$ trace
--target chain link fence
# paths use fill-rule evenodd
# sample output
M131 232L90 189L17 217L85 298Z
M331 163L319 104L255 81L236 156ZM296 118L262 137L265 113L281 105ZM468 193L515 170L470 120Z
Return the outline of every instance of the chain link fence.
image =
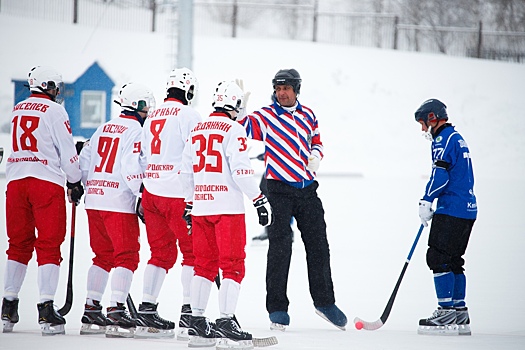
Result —
M213 1L194 0L194 35L226 37L261 38L268 38L309 41L400 50L439 53L457 56L474 57L525 63L525 32L503 32L483 30L481 21L478 27L434 27L399 23L399 17L393 14L363 13L347 13L319 11L315 2L305 1L298 4L262 4L254 2L239 2L235 0L221 2ZM0 14L5 14L89 26L129 31L152 31L167 34L176 38L178 14L177 9L178 0L0 0Z

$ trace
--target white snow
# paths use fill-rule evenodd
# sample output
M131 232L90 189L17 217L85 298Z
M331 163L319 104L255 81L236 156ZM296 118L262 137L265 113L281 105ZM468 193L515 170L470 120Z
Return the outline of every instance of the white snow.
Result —
M442 56L280 40L195 37L194 69L200 81L200 93L196 106L204 118L211 110L211 99L215 85L221 80L241 78L252 93L248 106L257 108L270 102L272 76L281 68L295 67L303 77L300 101L314 110L319 120L326 156L319 171L320 195L325 207L337 304L346 314L350 321L346 332L341 332L316 315L308 291L304 248L297 232L290 272L289 290L291 325L283 334L270 331L265 304L265 277L266 245L247 245L247 274L242 286L237 315L243 327L258 337L277 335L280 343L272 349L462 349L525 349L525 285L523 269L525 265L525 245L523 216L525 192L525 110L523 106L525 87L525 65ZM416 331L419 318L428 317L436 307L432 275L424 263L428 228L424 231L406 274L387 323L377 332L356 331L351 322L356 315L370 322L379 318L395 284L419 227L417 205L430 171L430 144L422 137L412 114L424 100L433 96L447 103L450 120L469 143L475 171L479 213L466 254L467 300L472 321L472 337L445 337L417 336ZM33 65L51 65L62 72L65 81L72 82L96 59L119 86L131 80L144 83L154 89L158 103L162 100L165 77L170 69L170 42L163 35L94 29L0 15L0 115L0 125L7 124L13 101L12 78L23 79ZM20 293L20 320L12 334L0 334L0 349L51 348L56 349L125 347L129 350L186 348L187 344L173 340L106 339L102 336L79 336L85 294L86 276L93 256L89 246L86 214L81 204L77 213L75 248L75 296L73 308L67 316L66 336L41 337L37 320L36 258L30 262L25 282ZM161 316L178 322L181 300L180 260L168 274L159 299ZM135 276L131 291L136 303L141 302L143 271L150 254L143 225L141 262ZM69 246L69 234L62 247L63 264L55 303L60 307L65 299ZM248 240L260 233L255 212L247 201ZM206 312L210 318L218 317L217 294L214 290ZM10 142L9 134L0 134L0 144L8 153ZM0 253L0 276L3 281L6 256ZM7 250L7 235L1 234L0 251ZM262 148L253 142L252 152L255 157ZM263 170L261 162L253 161L258 174ZM108 305L109 286L102 304ZM0 212L5 213L5 202L1 200ZM5 226L5 215L0 215L0 225ZM5 189L5 178L0 178L0 186ZM0 166L0 172L5 172L5 160Z

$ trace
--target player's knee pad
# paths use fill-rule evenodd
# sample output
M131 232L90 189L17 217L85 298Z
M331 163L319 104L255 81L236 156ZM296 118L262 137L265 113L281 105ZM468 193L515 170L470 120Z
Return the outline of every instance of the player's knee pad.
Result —
M450 263L450 259L447 255L432 247L429 247L427 251L426 258L427 266L435 273L446 272L451 271Z

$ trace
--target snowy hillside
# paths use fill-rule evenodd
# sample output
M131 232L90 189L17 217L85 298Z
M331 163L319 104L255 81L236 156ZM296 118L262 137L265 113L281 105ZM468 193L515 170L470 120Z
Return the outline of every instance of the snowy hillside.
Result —
M523 220L525 189L525 111L522 107L525 89L525 65L432 55L289 41L196 37L193 69L200 80L200 91L196 107L204 117L211 111L211 99L216 83L225 79L243 78L247 89L253 91L248 106L256 108L270 102L272 76L281 68L296 68L303 77L301 102L317 112L326 153L319 172L320 196L325 206L337 303L351 321L356 316L372 322L381 315L419 227L417 204L430 170L430 143L420 136L419 125L413 121L413 113L425 99L434 97L446 102L451 120L469 143L473 160L480 211L466 256L467 302L471 311L473 337L426 337L416 335L417 319L429 316L436 306L431 273L425 265L426 229L414 254L388 322L376 332L356 331L350 323L347 332L339 331L315 315L308 292L304 249L297 233L289 284L291 326L285 333L270 332L267 314L264 306L266 246L247 246L247 276L243 283L237 313L242 326L257 336L276 335L281 343L272 349L483 349L525 349L525 327L521 321L525 310L525 283L523 276L525 241ZM0 105L0 126L8 123L13 97L12 78L23 79L33 65L50 65L62 71L65 82L72 82L96 59L118 86L131 80L144 83L154 89L158 103L162 100L165 76L172 67L167 64L169 44L166 37L156 34L129 33L55 24L0 15ZM91 262L85 211L80 205L77 215L75 259L75 303L67 318L66 337L41 338L37 322L36 261L32 259L20 297L20 321L13 334L0 334L0 349L27 349L35 346L58 349L125 346L130 350L187 348L186 344L172 340L126 340L78 336L85 295L86 274ZM168 275L159 299L161 316L176 321L180 309L181 293L178 265ZM149 255L144 229L142 235L141 261L132 286L132 294L139 303L144 268ZM56 303L63 304L66 286L69 240L68 236L61 250L64 258ZM247 206L248 240L260 232L253 209ZM212 318L218 315L216 293L212 293L207 313ZM9 150L9 134L0 134L0 145ZM6 255L0 253L0 281L3 277ZM0 237L0 252L6 251L7 241L5 234ZM256 156L261 146L254 143L252 151ZM0 166L0 173L5 172L5 160ZM5 179L0 178L0 187L5 189ZM0 225L5 227L5 217L2 213ZM262 169L259 162L254 164L259 173ZM2 198L0 212L6 212ZM108 291L102 304L108 305ZM360 176L335 176L349 173Z

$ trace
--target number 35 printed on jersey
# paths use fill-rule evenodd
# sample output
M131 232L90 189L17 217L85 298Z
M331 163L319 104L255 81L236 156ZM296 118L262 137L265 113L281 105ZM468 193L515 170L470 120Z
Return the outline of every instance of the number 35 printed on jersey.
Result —
M216 146L223 143L224 136L219 134L210 134L207 139L203 134L197 134L192 137L192 144L198 143L196 154L198 158L198 163L193 165L194 174L201 171L210 172L222 172L223 156ZM238 140L240 144L239 153L247 150L247 139L244 137L239 137Z

